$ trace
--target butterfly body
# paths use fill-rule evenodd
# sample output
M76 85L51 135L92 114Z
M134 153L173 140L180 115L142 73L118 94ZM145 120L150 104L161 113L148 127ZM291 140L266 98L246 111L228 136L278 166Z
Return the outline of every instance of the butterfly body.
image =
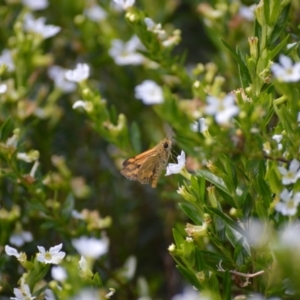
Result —
M166 138L157 145L151 149L140 154L134 157L128 159L123 162L123 167L121 171L122 175L131 180L136 180L144 184L150 184L154 189L157 185L158 180L161 173L166 166L168 162L169 158L171 154L172 142L169 138Z

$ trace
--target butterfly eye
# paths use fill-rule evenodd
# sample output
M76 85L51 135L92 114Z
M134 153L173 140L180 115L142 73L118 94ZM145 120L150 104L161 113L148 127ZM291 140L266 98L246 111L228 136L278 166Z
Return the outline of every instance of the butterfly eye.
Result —
M166 141L163 145L163 146L165 149L169 147L169 145Z

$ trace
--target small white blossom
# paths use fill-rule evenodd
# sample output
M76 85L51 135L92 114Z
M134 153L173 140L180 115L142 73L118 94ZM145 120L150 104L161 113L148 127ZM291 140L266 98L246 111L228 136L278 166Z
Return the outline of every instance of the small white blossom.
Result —
M23 5L27 6L29 8L34 11L35 10L42 10L48 7L49 3L48 4L48 0L22 0Z
M101 239L92 238L84 237L79 237L81 238L72 240L72 243L75 248L79 253L79 254L85 256L83 257L88 257L96 259L101 256L107 253L108 251L109 244L109 240L106 236Z
M50 289L46 289L45 292L45 300L56 300L56 298L52 290Z
M18 252L15 248L11 247L8 245L5 246L5 251L7 255L11 256L15 256L18 260L20 257L21 253Z
M25 153L21 152L17 153L17 159L24 161L28 163L34 162L35 161L39 159L39 151L35 150L31 150L27 153Z
M151 80L145 80L139 85L135 87L135 97L138 99L142 100L143 103L147 105L158 104L163 103L164 101L163 92L162 88L153 81Z
M37 254L37 260L43 263L48 264L59 264L63 258L64 258L66 253L61 251L60 251L62 247L62 244L60 244L54 247L50 247L49 251L46 251L44 247L40 246L38 246L40 253Z
M87 288L82 290L71 300L88 300L97 299L101 299L99 291L97 289Z
M32 236L31 232L27 231L23 231L19 232L16 232L11 235L9 241L12 244L19 247L23 245L26 242L31 242L33 240L33 236Z
M136 0L113 0L114 2L120 6L125 10L130 7L134 5L135 1Z
M7 85L5 84L0 84L0 94L4 94L7 90Z
M12 297L9 299L16 300L32 300L36 298L37 297L32 297L29 287L29 286L22 281L21 280L21 285L19 289L15 288L14 289L14 295L17 297Z
M100 6L95 4L95 5L89 7L84 10L84 13L91 21L98 22L103 20L106 19L107 15L106 11Z
M112 295L113 296L115 292L115 289L113 288L109 288L110 292L105 295L106 300L107 299L110 299Z
M178 294L172 297L172 300L197 300L201 299L205 300L209 300L211 298L204 297L200 297L200 296L199 292L190 287L186 287L181 294Z
M285 55L281 55L280 54L279 59L280 64L274 63L271 65L271 69L274 75L279 81L288 82L296 82L300 80L300 62L298 62L293 65L292 59Z
M151 18L146 17L144 20L145 23L147 27L147 30L152 32L156 34L157 35L159 39L165 39L167 36L165 30L162 29L162 25L160 23L156 24Z
M293 222L295 223L291 223L284 228L280 234L280 242L283 247L287 247L292 249L296 256L297 255L299 258L298 254L300 250L300 241L299 237L300 227L300 223L298 222Z
M112 45L110 49L109 50L109 54L114 60L117 65L138 65L142 64L145 60L145 58L142 54L137 52L137 50L141 50L145 48L143 46L142 44L137 36L133 36L127 43L125 43L121 40L117 39L112 40Z
M73 218L78 219L79 219L83 220L84 218L83 214L79 212L76 210L72 210L71 214ZM74 104L73 107L74 109Z
M132 279L135 273L136 269L137 262L136 257L132 256L129 256L125 262L124 265L124 269L122 273L123 276L129 280Z
M254 10L256 6L254 3L253 5L249 6L241 5L239 11L239 15L244 18L244 19L249 21L253 21L255 17L254 12Z
M88 65L84 63L78 63L75 69L73 70L67 70L65 74L66 79L73 82L80 82L86 80L89 76L90 69Z
M26 261L27 259L27 257L25 253L24 252L20 252L20 254L15 248L8 246L10 245L6 245L5 247L5 251L7 255L11 256L15 256L21 263Z
M280 198L284 201L280 201L276 206L275 209L283 215L285 215L292 216L296 214L298 205L299 205L300 201L300 193L295 193L294 196L292 190L290 193L288 190L284 189L280 195Z
M88 103L87 101L79 100L77 100L72 106L73 109L81 108L80 107L85 109L87 107Z
M298 160L295 159L294 158L290 164L289 169L288 171L286 168L279 166L278 169L282 176L282 183L285 185L292 184L290 183L295 183L300 177L300 169L299 171L300 164Z
M25 17L24 22L24 28L26 32L33 32L40 35L44 38L46 39L51 37L57 34L61 29L60 27L52 25L45 25L46 18L42 17L36 19L35 20L31 14L27 14Z
M15 66L12 59L11 52L10 50L6 49L4 49L1 54L0 59L0 65L4 64L6 65L9 72L11 72L15 70Z
M287 49L291 49L292 48L296 45L297 45L297 42L293 42L295 43L291 43L287 44Z
M178 157L177 155L178 164L170 163L168 165L166 169L167 169L166 176L173 174L178 174L185 166L186 159L185 156L185 152L183 151L181 151L181 153Z
M198 121L194 121L194 122L190 124L190 127L193 132L201 132L201 133L205 132L208 128L207 124L206 123L206 119L204 118L199 118L199 120Z
M300 122L300 112L298 112L297 117L297 122Z
M233 96L231 95L226 95L223 99L219 99L215 97L211 96L208 96L207 99L208 104L205 109L205 111L208 115L212 115L215 116L215 119L217 123L222 124L227 124L231 118L239 113L239 109L235 104L235 100Z
M78 263L79 267L81 271L85 272L89 270L87 261L84 256L81 256L81 258Z
M168 247L168 251L170 252L174 252L176 249L176 247L174 243L173 243Z
M280 143L283 138L283 136L278 134L274 134L276 135L273 135L272 139L276 141L277 143L277 148L278 150L282 150L283 146L281 143Z
M65 269L66 268L64 268L60 266L53 266L51 270L51 275L53 279L58 281L62 282L66 280L68 276L67 277L67 273Z
M63 68L59 66L53 65L55 66L51 66L48 70L48 76L53 80L56 87L62 91L66 93L68 93L73 92L76 88L76 84L73 82L67 81L65 75L68 70Z

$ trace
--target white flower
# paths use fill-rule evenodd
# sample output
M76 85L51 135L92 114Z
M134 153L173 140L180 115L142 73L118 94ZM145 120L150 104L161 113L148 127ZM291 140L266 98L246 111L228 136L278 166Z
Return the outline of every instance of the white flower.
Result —
M16 297L12 297L9 299L16 300L32 300L36 298L37 297L32 297L30 290L28 285L23 282L21 282L21 285L19 289L15 288L14 289L14 293Z
M293 42L295 43L291 43L287 44L287 49L291 49L292 48L296 45L297 45L297 42Z
M17 153L17 159L24 161L28 163L34 162L35 161L39 159L39 151L35 150L31 150L27 153L25 153L21 152Z
M167 169L166 176L173 174L177 174L184 168L186 160L185 156L185 152L183 151L181 151L181 153L178 157L177 155L178 164L170 163L168 165L166 169Z
M6 245L5 247L5 251L7 255L12 256L14 256L19 260L17 261L24 262L27 260L27 257L25 253L24 252L20 252L20 254L15 248L8 246L10 245Z
M298 252L299 254L300 248L300 241L299 237L300 227L300 223L296 222L292 223L291 223L285 227L282 231L280 235L280 242L283 247L287 247L292 249L296 256L297 255L299 257Z
M124 269L122 273L123 276L129 280L133 278L136 268L137 262L136 257L133 256L129 256L125 262L124 265Z
M112 40L112 45L110 49L109 50L109 54L114 60L117 65L138 65L142 64L145 60L144 56L136 51L138 50L142 50L143 49L143 45L142 44L137 36L133 36L127 43L125 43L121 40L117 39Z
M89 76L90 69L88 65L84 63L78 63L75 69L73 70L67 70L65 74L66 79L70 81L76 82L80 82L87 79Z
M0 94L4 94L7 90L7 85L5 84L0 84Z
M66 268L64 268L60 266L53 266L51 270L51 275L53 279L58 281L62 282L66 280L68 276L67 277L67 273L65 269Z
M172 297L172 300L198 300L200 299L207 300L210 298L204 297L200 297L200 296L199 292L190 287L185 287L182 293L180 294L178 294Z
M38 246L40 253L37 254L37 260L43 263L48 264L59 264L63 258L64 258L66 253L64 252L60 252L60 251L62 247L62 243L54 247L50 247L49 251L46 251L44 247L40 246Z
M192 123L191 122L190 127L193 132L201 132L201 133L205 132L208 128L207 124L206 123L206 119L204 118L199 118L199 120L198 121L194 121L194 123Z
M289 170L283 167L278 167L280 174L281 172L282 178L282 183L285 185L292 184L290 183L295 183L300 177L300 169L299 171L300 164L298 160L294 159L293 159L291 163L290 162Z
M151 18L146 17L144 20L145 25L146 23L147 29L147 30L152 32L156 34L159 38L160 39L165 39L167 36L165 30L162 29L162 25L160 23L156 24Z
M79 100L77 100L72 106L73 109L77 109L77 108L81 107L85 109L87 107L88 103L87 101Z
M295 193L294 196L292 190L290 193L288 190L284 189L280 195L280 198L284 201L280 201L276 206L275 209L283 215L287 215L292 216L296 214L298 205L299 205L300 201L300 193Z
M22 0L22 3L26 6L32 10L42 10L48 7L49 3L48 4L48 0Z
M274 134L276 135L273 135L272 139L276 141L277 143L277 148L278 150L282 150L283 146L281 143L280 143L283 138L283 136L278 134Z
M33 32L40 35L44 38L46 39L51 37L57 34L61 29L60 27L52 25L45 25L46 18L42 17L36 19L35 20L31 14L27 14L25 17L24 22L24 27L25 31L29 32Z
M239 11L239 15L244 18L244 19L249 21L253 21L255 16L254 14L254 10L256 6L254 3L253 5L249 6L241 5Z
M51 66L48 70L48 76L53 80L56 87L62 91L66 93L73 92L76 88L76 84L73 82L67 81L65 75L68 70L63 68L59 66L53 65L55 66Z
M276 134L274 135L273 135L272 139L274 140L278 143L280 143L283 137L282 135Z
M111 299L109 298L114 295L115 291L115 289L113 288L109 288L110 292L105 295L106 300L107 299Z
M281 55L280 54L279 59L280 64L274 63L271 65L271 69L274 75L279 81L288 82L296 82L300 80L300 62L298 62L293 65L292 59L285 55Z
M33 236L32 236L31 232L27 231L20 231L22 232L17 232L12 234L10 237L9 241L10 243L19 247L23 245L26 242L31 242L33 240Z
M4 64L6 65L9 72L11 72L15 70L15 66L12 59L11 52L10 50L6 49L4 49L1 54L0 59L0 65Z
M208 96L207 99L208 104L205 109L205 112L209 115L214 115L215 117L216 122L220 124L224 124L228 123L231 118L239 113L239 108L235 105L235 101L233 96L231 95L226 95L223 99L219 99L215 97L212 96Z
M78 219L82 219L83 221L84 217L83 214L79 212L76 210L72 210L71 214L73 218ZM73 107L74 109L74 104Z
M45 292L45 300L56 300L56 298L52 290L50 289L46 289Z
M151 80L145 80L139 85L135 87L135 97L138 99L142 100L143 103L147 105L156 104L164 103L163 92L162 88L153 81Z
M89 288L87 288L82 290L71 300L88 300L97 299L101 299L100 296L99 291L95 289Z
M81 271L85 272L89 270L87 261L84 256L81 256L81 258L78 263L79 267L81 270Z
M136 0L113 0L114 2L120 6L125 10L130 7L134 5L135 1Z
M95 5L89 7L84 10L84 13L91 21L98 22L105 19L107 17L107 13L106 12L103 8L98 5L95 4Z
M81 238L72 240L72 243L75 248L79 253L79 254L85 256L83 257L88 257L96 259L97 258L107 253L109 244L109 240L106 236L101 239L92 238L84 237L79 237Z
M15 248L11 247L8 245L5 246L5 251L7 255L11 256L15 256L18 260L20 258L21 254L21 253L18 252Z

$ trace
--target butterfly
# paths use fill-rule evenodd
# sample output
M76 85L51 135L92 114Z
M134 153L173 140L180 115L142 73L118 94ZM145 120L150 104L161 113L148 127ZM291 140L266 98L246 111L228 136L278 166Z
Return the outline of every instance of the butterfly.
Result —
M171 155L172 143L171 139L165 138L158 144L154 147L138 155L128 159L123 162L123 167L120 173L130 180L136 180L143 184L151 184L152 188L156 188L159 177L161 173L166 166Z

